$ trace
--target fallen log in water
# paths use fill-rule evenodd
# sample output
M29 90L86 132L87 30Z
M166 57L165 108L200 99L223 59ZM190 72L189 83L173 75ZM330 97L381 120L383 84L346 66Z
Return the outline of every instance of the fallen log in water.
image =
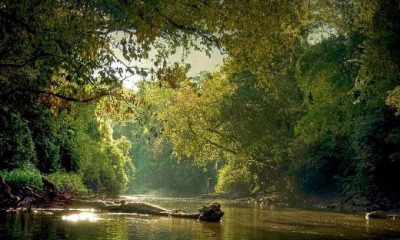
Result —
M220 221L224 213L221 209L221 205L217 203L212 203L207 206L200 208L198 213L187 213L183 211L179 210L171 210L147 203L139 202L134 202L126 203L123 201L118 204L113 202L99 201L85 201L75 200L70 203L74 206L89 208L92 208L100 210L113 212L132 213L150 214L154 215L167 216L197 219L204 221L216 222Z
M377 211L366 213L365 218L367 220L374 218L390 219L395 220L399 220L400 218L400 211L399 209L395 209L388 212L381 211Z
M42 181L47 191L45 195L36 191L29 187L24 187L22 197L15 196L12 192L11 187L5 182L4 178L0 176L0 195L4 197L0 197L0 207L7 211L10 211L9 207L13 207L12 211L18 211L17 208L22 209L26 208L28 212L33 208L38 208L57 206L73 205L75 206L95 209L113 212L150 214L155 215L189 218L198 219L204 221L209 221L216 222L220 221L224 213L221 209L221 205L217 203L212 203L199 209L199 213L189 213L179 210L171 210L147 203L139 202L134 202L126 203L124 200L117 203L113 202L102 201L74 200L73 196L67 197L66 195L57 185L45 177L42 177Z

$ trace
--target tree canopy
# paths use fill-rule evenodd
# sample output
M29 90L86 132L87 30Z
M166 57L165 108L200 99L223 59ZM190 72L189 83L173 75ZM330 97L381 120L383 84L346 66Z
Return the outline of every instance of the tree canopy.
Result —
M164 188L178 194L180 188L195 194L213 190L243 195L266 193L334 194L345 198L357 196L371 203L389 207L400 200L400 190L395 178L399 173L399 67L400 9L398 0L306 0L230 1L211 0L145 1L47 1L1 1L0 6L1 33L0 38L0 129L0 169L13 177L12 171L24 171L32 165L45 174L75 174L87 188L116 195L127 190L160 190ZM168 57L182 47L185 53L194 49L210 52L216 46L225 57L224 65L216 71L188 77L188 65L168 62ZM134 75L143 78L136 91L123 88L123 81ZM143 67L142 61L150 61L153 66ZM198 185L197 189L190 189L189 185ZM164 176L173 176L167 182Z

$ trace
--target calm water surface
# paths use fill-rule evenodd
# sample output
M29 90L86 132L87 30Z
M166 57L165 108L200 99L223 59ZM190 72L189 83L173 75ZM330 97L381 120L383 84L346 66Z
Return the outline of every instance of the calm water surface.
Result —
M0 239L82 239L86 240L95 239L212 239L260 239L275 240L330 239L400 239L400 220L395 221L391 220L373 219L367 222L363 215L315 211L308 211L292 209L277 209L267 205L248 203L237 203L220 201L225 212L222 222L218 223L212 223L202 222L191 219L183 219L134 214L116 214L84 209L65 210L55 209L48 211L39 211L33 214L17 213L0 214ZM197 211L197 208L211 201L202 199L189 199L161 198L146 196L132 196L127 198L133 201L143 201L153 203L167 208L180 209L190 212Z

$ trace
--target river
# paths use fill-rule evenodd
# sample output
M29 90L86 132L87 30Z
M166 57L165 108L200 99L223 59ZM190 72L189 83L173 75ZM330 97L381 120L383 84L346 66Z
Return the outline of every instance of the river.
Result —
M134 214L121 214L101 212L90 209L73 209L69 210L53 209L31 213L0 213L0 239L82 239L86 240L95 239L155 239L159 240L178 239L265 239L269 240L336 239L400 239L400 220L372 219L367 221L362 214L345 213L310 210L305 210L268 206L264 204L242 203L220 200L225 215L220 223L211 223L188 219L174 218ZM202 199L164 198L150 196L136 195L123 197L131 201L143 201L159 205L163 207L174 209L180 209L192 212L211 201Z

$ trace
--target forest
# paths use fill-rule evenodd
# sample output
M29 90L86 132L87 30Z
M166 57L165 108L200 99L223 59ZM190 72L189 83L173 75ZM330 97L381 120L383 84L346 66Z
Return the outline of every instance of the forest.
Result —
M169 1L157 0L135 1L99 0L91 1L65 0L22 1L0 0L0 174L12 188L30 186L38 190L43 188L42 175L76 195L117 196L128 193L152 193L167 196L197 196L201 194L222 193L236 198L263 195L277 195L287 197L326 196L361 200L366 204L381 209L398 209L400 201L400 52L400 0L275 0L257 1L185 0ZM223 65L211 72L204 71L194 77L188 74L190 67L184 60L171 63L166 60L182 48L186 54L191 51L202 51L209 54L212 49L218 49L224 57ZM124 81L131 76L141 76L134 89L124 87ZM142 61L152 62L151 67L143 66Z

